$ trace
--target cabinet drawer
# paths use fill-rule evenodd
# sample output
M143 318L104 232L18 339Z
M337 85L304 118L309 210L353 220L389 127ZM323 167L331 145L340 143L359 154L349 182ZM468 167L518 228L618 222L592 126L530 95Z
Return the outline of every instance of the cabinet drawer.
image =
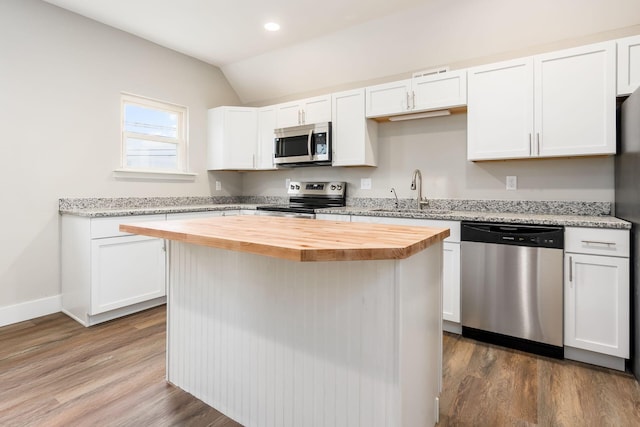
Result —
M565 230L565 252L624 257L629 257L629 245L630 235L629 230L619 230L592 228L567 227Z
M193 212L173 213L167 214L167 220L181 220L190 219L203 218L220 217L224 215L224 211L202 211L200 212Z
M100 218L93 218L91 221L91 239L130 235L132 233L120 232L119 229L119 225L125 223L131 223L151 221L164 221L167 217L163 214L156 215L141 215L116 217Z

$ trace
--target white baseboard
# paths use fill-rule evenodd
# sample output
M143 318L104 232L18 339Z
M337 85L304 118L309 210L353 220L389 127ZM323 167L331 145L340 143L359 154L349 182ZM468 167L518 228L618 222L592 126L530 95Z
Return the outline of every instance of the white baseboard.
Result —
M62 307L61 295L55 295L55 296L29 301L22 303L4 307L0 307L0 327L28 320L55 313L60 312Z

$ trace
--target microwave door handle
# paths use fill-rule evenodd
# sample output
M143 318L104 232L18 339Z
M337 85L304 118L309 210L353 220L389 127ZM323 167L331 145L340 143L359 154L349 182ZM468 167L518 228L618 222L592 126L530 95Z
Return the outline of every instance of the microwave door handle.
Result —
M313 134L313 130L311 130L309 131L308 140L308 149L309 159L310 161L313 160L312 143Z

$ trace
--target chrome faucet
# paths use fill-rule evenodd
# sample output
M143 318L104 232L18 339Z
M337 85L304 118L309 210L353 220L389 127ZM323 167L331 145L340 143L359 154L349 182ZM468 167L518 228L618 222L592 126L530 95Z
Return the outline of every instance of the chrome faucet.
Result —
M392 187L391 190L395 197L395 209L399 209L399 203L397 194L395 188Z
M418 189L417 202L417 209L421 209L422 201L422 177L421 173L419 169L415 169L413 173L411 184L411 190L416 190L416 188Z

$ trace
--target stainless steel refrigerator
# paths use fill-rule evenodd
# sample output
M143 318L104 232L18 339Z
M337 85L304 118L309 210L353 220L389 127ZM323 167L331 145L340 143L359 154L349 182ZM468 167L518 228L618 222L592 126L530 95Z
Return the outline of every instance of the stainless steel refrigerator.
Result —
M640 89L638 89L623 102L618 111L618 154L615 159L615 216L632 222L631 243L631 260L630 264L631 280L631 368L636 378L640 381Z

